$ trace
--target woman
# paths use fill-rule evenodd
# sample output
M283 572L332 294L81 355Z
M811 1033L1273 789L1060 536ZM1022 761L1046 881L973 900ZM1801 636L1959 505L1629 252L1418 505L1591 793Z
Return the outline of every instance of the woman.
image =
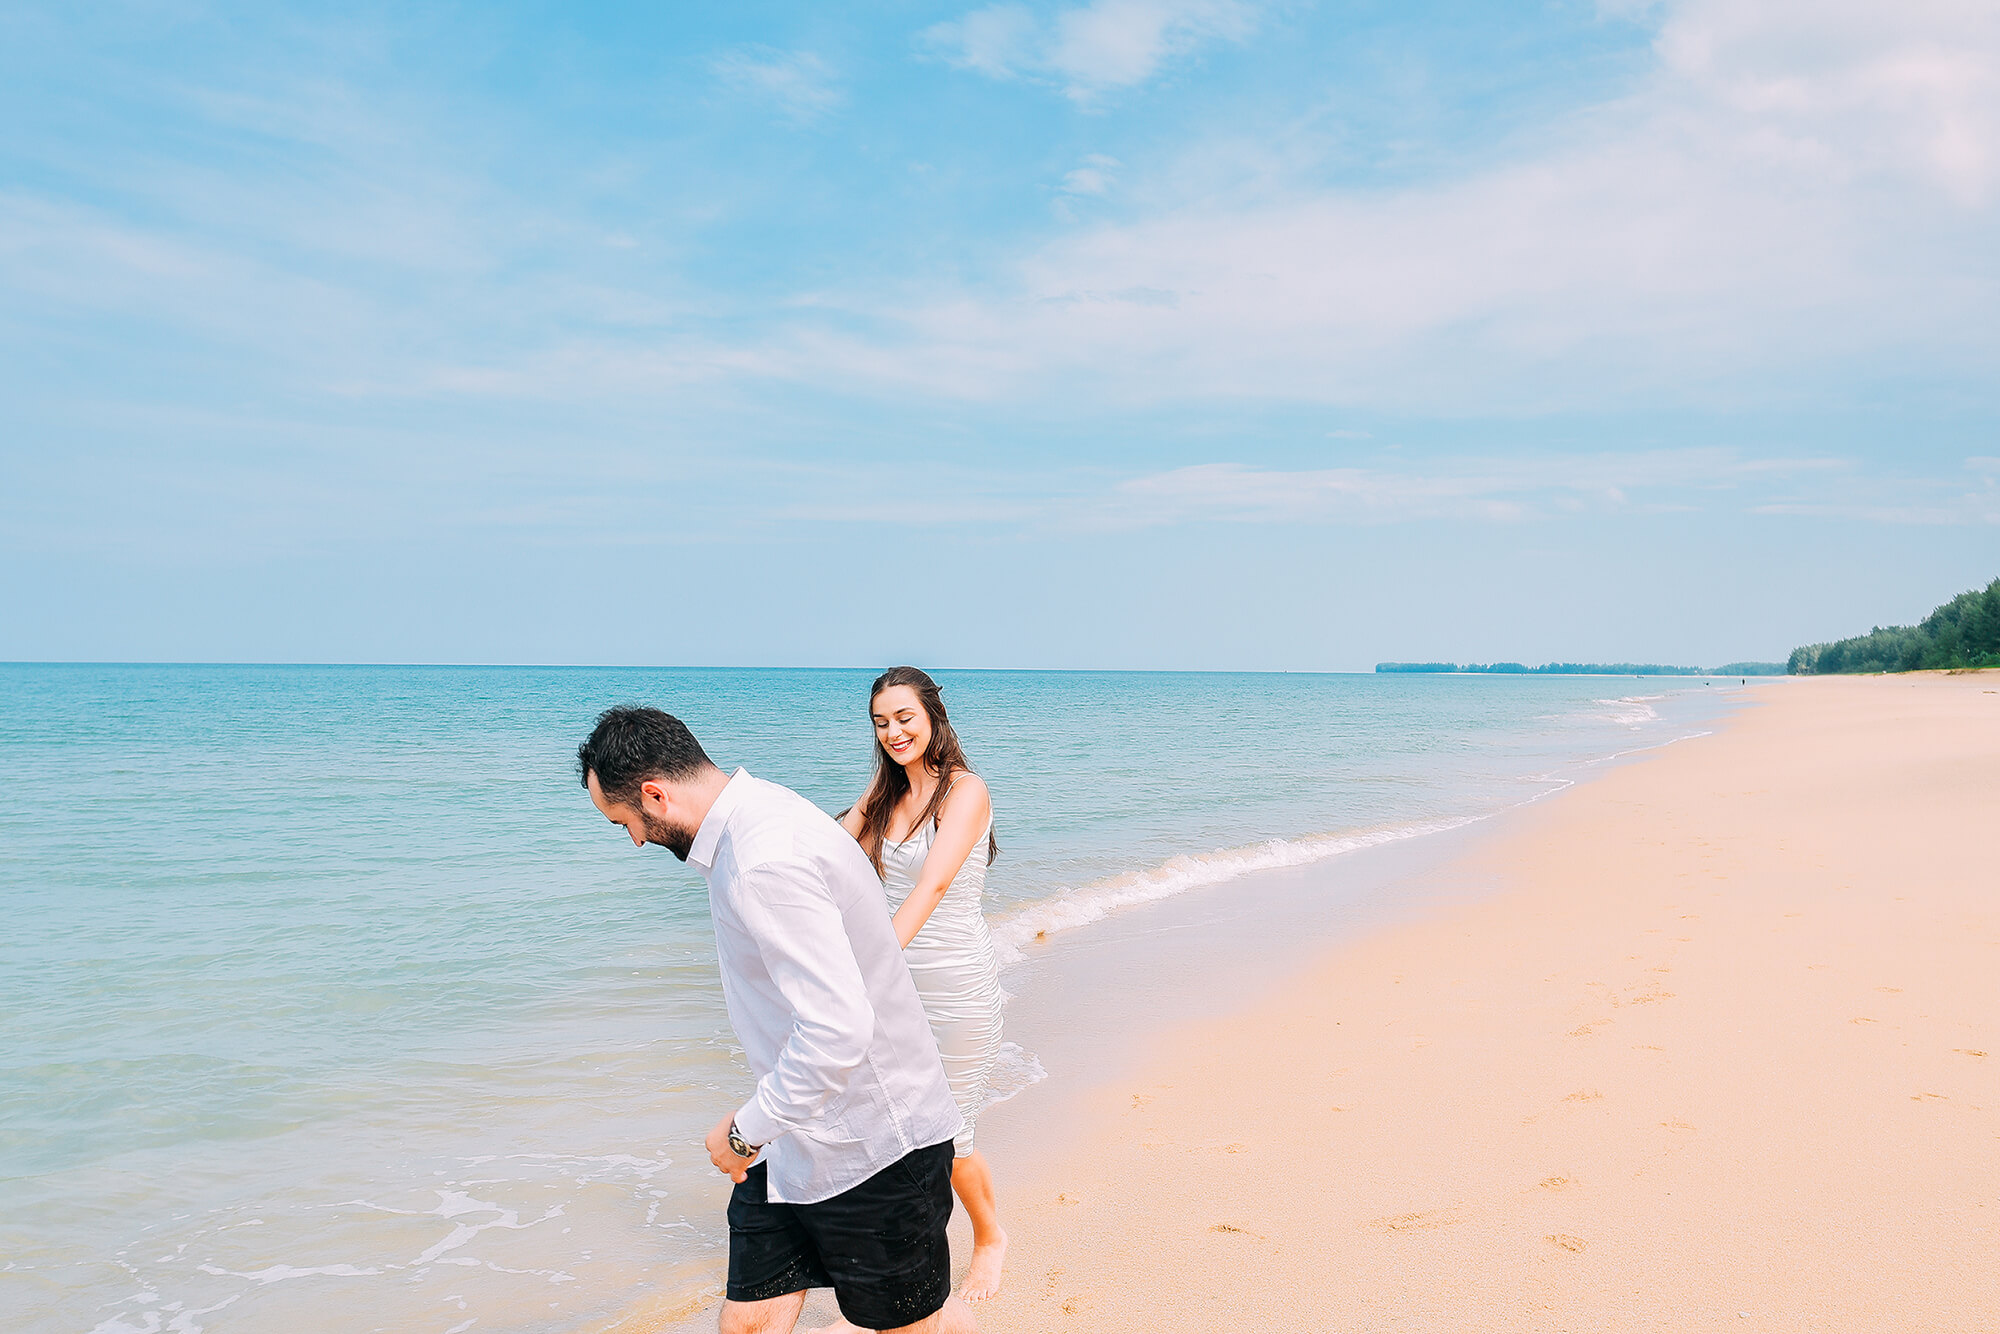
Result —
M990 1168L974 1144L974 1127L1001 1044L1001 997L997 956L980 907L986 872L995 852L988 787L969 768L934 681L923 671L905 665L883 673L871 687L870 708L876 739L877 770L865 795L841 819L881 874L893 914L892 922L933 1030L965 1126L956 1139L952 1184L972 1223L974 1249L962 1296L977 1302L998 1292L1008 1239L998 1220Z

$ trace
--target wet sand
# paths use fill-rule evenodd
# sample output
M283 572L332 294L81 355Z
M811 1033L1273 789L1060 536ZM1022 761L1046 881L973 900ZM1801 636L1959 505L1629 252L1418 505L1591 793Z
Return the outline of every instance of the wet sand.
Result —
M1108 1080L1063 1100L1024 1098L991 1112L1012 1250L1006 1291L980 1309L983 1330L2000 1330L2000 703L2000 673L1798 681L1770 688L1714 734L1670 746L1524 812L1427 878L1419 920L1358 933L1309 959L1274 940L1279 966L1231 1005L1211 1000L1140 1041ZM1036 1152L1002 1155L1030 1135Z

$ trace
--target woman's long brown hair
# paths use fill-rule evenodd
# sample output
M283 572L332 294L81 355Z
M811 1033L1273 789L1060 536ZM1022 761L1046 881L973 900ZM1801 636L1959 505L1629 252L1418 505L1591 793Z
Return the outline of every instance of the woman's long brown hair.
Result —
M909 666L896 666L879 675L869 691L870 708L885 690L900 685L912 688L933 730L922 763L938 780L930 800L911 827L912 833L926 821L936 821L955 774L972 771L949 719L937 683L922 670ZM893 810L912 788L906 769L890 755L878 736L875 745L877 764L874 783L861 805L861 844L879 874L883 871L881 852ZM997 857L997 843L989 830L988 865Z

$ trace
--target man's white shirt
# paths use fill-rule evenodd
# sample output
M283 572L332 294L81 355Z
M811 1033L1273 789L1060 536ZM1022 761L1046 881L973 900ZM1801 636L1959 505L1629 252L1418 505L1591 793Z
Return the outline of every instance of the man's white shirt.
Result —
M854 839L817 807L791 791L737 769L703 820L687 858L707 880L725 998L730 1019L759 1085L735 1119L746 1141L764 1146L768 1199L782 1203L809 1204L849 1189L914 1150L953 1138L961 1123L930 1028L893 930L880 879Z

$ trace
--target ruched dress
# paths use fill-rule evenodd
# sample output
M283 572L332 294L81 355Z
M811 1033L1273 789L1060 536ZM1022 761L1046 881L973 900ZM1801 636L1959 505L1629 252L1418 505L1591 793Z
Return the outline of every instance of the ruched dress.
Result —
M982 911L990 821L926 922L903 951L943 1060L946 1076L965 1124L954 1142L955 1156L964 1157L973 1151L975 1126L1001 1047L1001 994L997 954ZM927 820L903 842L885 840L882 847L883 882L890 909L894 913L912 892L935 837L935 825Z

